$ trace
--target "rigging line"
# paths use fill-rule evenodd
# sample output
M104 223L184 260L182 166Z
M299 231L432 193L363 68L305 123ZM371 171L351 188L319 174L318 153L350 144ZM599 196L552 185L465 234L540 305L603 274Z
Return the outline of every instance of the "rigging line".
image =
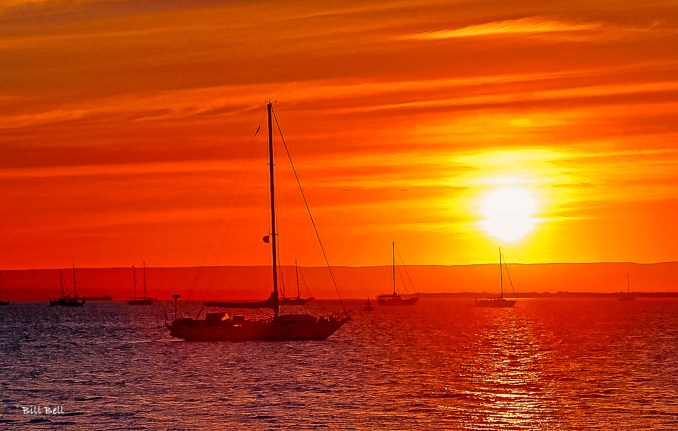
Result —
M253 160L257 142L259 139L259 132L262 124L259 124L250 142L246 158L242 160L236 178L229 191L225 203L235 199L234 203L230 208L230 212L224 212L222 217L220 217L217 225L211 235L209 244L202 257L200 266L197 270L188 293L182 302L188 302L197 286L201 271L206 269L206 264L209 252L212 250L218 233L221 229L223 225L229 225L233 219L236 210L239 206L243 191L243 186ZM210 292L214 284L215 275L219 261L224 249L227 235L224 235L220 245L214 265L207 265L211 270L211 277L208 278L206 293Z
M511 278L510 273L508 269L508 267L505 261L504 261L503 265L506 270L507 275L509 279L510 284L512 289L512 291L515 295L515 291ZM503 255L502 256L503 258Z
M398 273L398 277L396 277L400 280L405 280L405 274L404 269L401 269L403 265L396 265L396 272ZM410 290L407 286L407 283L401 282L399 283L403 286L400 290L401 294L402 293L410 294Z
M306 281L302 271L299 272L299 273L301 281L310 297L311 295L312 297L312 292L311 292L307 282Z
M280 294L281 292L283 298L286 298L286 290L285 279L281 271L280 273L279 271L280 285ZM281 265L278 265L280 271L282 269Z
M303 200L321 250L326 264L328 268L330 275L344 313L347 311L337 283L325 249L320 237L319 233L304 192L290 153L283 134L276 116L275 111L273 111L273 116L289 161Z
M407 278L409 284L412 288L412 289L416 294L416 289L413 282L406 265L405 265L404 261L401 256L397 247L396 246L395 251L397 256L401 263L401 265ZM407 286L405 286L406 288L407 290Z

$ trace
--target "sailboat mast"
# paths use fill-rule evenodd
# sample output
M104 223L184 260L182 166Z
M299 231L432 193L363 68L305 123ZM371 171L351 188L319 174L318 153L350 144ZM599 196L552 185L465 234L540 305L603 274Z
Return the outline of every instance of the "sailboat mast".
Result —
M499 246L499 260L500 280L500 290L501 288L500 298L503 298L503 279L502 260L502 256L501 249Z
M396 281L395 260L395 244L396 243L392 242L392 270L393 290L393 294L395 297L396 293Z
M273 133L272 122L272 102L267 103L268 135L269 165L270 198L271 220L271 233L272 255L273 282L274 312L274 316L277 317L279 313L278 300L278 295L277 254L277 238L276 227L275 204L274 173Z
M146 276L146 270L145 261L143 261L143 294L144 298L146 298L148 297L147 293Z

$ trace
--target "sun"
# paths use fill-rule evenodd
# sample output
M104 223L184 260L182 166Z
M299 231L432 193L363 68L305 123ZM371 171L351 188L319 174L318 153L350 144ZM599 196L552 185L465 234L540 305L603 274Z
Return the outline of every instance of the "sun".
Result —
M493 237L503 242L512 242L519 241L532 231L537 221L535 217L537 209L537 201L529 190L520 186L501 186L490 191L481 199L480 214L484 219L480 222L480 227Z

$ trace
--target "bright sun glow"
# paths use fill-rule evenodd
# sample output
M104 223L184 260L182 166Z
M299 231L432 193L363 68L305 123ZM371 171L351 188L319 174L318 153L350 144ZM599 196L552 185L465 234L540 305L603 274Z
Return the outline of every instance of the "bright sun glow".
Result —
M480 213L484 219L480 222L481 227L490 235L503 242L513 242L521 239L531 232L536 223L535 215L537 208L537 203L531 192L523 187L515 186L502 186L487 193L481 202Z

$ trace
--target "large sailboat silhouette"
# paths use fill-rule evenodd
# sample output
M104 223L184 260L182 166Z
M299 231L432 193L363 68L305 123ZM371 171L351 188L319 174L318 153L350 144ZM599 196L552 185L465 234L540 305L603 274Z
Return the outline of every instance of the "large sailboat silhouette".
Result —
M226 312L207 313L204 319L175 317L171 323L166 324L171 336L190 341L236 341L259 340L281 341L286 340L325 340L351 319L347 311L340 315L318 316L306 314L280 314L280 302L278 284L278 253L277 244L275 188L272 116L272 105L269 101L267 105L268 135L270 207L271 219L271 231L264 241L271 244L273 281L273 289L268 299L264 301L242 302L212 302L207 305L229 308L270 308L273 312L273 317L266 319L247 319L243 316L230 317ZM179 295L175 295L175 302Z

